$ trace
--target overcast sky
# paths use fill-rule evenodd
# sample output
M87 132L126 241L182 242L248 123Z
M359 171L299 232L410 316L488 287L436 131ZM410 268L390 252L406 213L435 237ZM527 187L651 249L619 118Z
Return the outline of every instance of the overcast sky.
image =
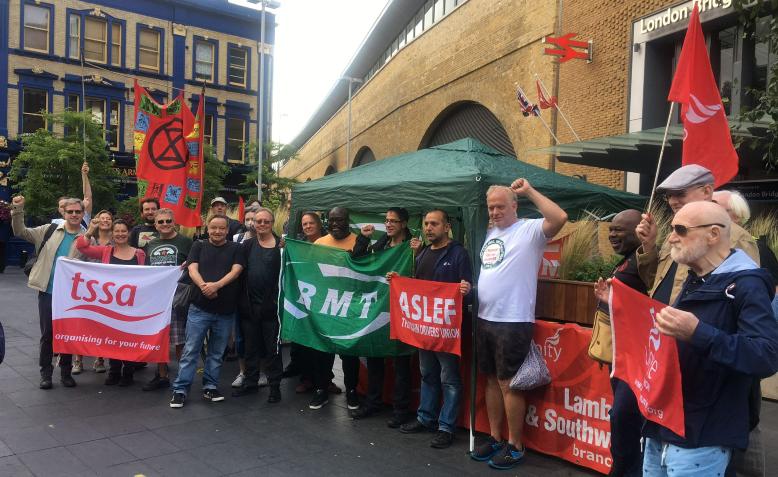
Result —
M290 142L302 128L341 75L385 5L388 0L279 0L281 7L276 10L276 31L272 139L284 143ZM244 0L230 0L235 3L246 4Z

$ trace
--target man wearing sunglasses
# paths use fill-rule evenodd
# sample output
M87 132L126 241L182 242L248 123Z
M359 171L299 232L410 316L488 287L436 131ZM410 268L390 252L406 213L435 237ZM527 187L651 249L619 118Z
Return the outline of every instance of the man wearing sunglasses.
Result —
M642 244L637 254L640 276L649 289L649 294L655 299L667 304L673 304L678 296L689 271L685 264L677 263L672 259L669 238L657 250L657 227L651 215L644 214L643 219L635 230ZM694 202L711 202L713 194L714 176L707 168L694 164L681 167L669 175L657 188L657 194L662 194L675 215L687 204ZM737 224L732 224L730 232L731 248L743 250L759 265L759 258L757 246L752 236Z
M174 217L174 212L167 207L156 211L154 218L155 229L158 236L146 244L145 249L147 260L146 264L153 266L179 266L185 263L193 243L191 239L177 232ZM174 346L177 360L179 361L185 340L186 316L178 316L174 308L171 315L170 336L170 344ZM143 391L151 391L159 389L166 389L170 386L167 363L158 363L158 371L152 379L142 387Z
M778 371L778 328L769 305L775 292L769 274L758 266L743 250L733 249L730 233L734 225L724 209L713 202L699 201L684 206L676 213L668 239L671 259L689 270L677 300L656 314L655 325L659 332L676 340L682 381L685 425L685 438L656 423L647 420L643 430L645 441L644 475L666 475L667 468L686 475L723 475L734 449L748 448L751 413L751 388L753 380L767 377Z
M38 308L41 333L39 362L41 378L39 388L51 390L53 369L52 362L53 355L52 342L52 295L56 260L60 257L74 258L78 253L75 247L75 238L81 231L81 222L84 215L84 208L81 200L72 198L66 199L62 202L64 222L60 224L48 224L28 229L24 223L24 196L13 197L11 219L14 235L33 244L37 251L37 259L29 275L28 287L38 290ZM76 383L72 376L72 354L61 354L59 362L61 373L61 383L66 387L75 387Z

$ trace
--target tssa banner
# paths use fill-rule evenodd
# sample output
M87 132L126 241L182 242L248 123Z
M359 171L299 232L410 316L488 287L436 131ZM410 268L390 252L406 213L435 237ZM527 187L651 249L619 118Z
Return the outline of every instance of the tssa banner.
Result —
M169 330L172 300L181 271L178 267L156 267L113 265L84 262L58 258L54 276L52 322L54 352L111 358L129 361L150 362L167 362L169 351Z
M447 283L399 277L392 278L390 286L390 310L391 316L390 337L421 349L455 354L461 356L462 300L459 283Z
M612 282L610 305L610 313L613 335L613 376L626 382L635 394L640 410L644 417L665 427L681 437L685 437L685 426L681 375L676 340L672 337L662 335L655 326L654 317L665 305L638 292L614 278Z

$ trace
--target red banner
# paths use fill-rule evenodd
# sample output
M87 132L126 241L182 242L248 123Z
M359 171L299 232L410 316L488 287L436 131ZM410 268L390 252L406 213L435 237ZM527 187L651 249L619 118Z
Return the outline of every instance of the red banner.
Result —
M534 337L534 342L543 354L553 380L549 385L527 393L527 412L524 428L524 444L533 450L558 457L605 474L609 473L612 462L609 448L611 436L609 414L613 401L607 367L601 367L587 356L587 351L591 336L591 330L574 324L559 324L537 320ZM476 431L490 433L484 396L485 378L479 375L476 402ZM469 393L464 393L460 425L468 427ZM469 366L463 366L464 375L464 388L469 389L470 383ZM469 362L470 346L464 346L463 362ZM503 432L507 436L507 426Z
M674 338L662 335L654 325L654 317L665 305L638 292L614 278L612 282L610 315L613 333L613 375L627 383L635 394L641 412L646 419L657 423L684 437L685 431L681 376L676 342Z
M194 227L202 224L201 215L203 184L203 110L204 98L201 96L198 106L197 116L193 115L181 94L169 104L162 105L156 102L136 81L134 86L135 98L134 150L137 163L138 193L139 199L150 197L157 198L162 207L172 209L175 214L176 222L185 226Z
M460 284L429 281L396 276L392 278L390 285L390 338L398 340L417 348L461 355L462 303L462 296L459 289Z

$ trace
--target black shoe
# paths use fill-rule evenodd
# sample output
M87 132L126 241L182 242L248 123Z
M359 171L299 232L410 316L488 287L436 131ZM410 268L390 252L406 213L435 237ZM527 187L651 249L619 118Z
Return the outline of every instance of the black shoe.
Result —
M452 433L440 430L439 430L436 436L432 439L430 443L430 447L437 449L444 449L449 447L453 444L454 436Z
M170 387L170 383L169 378L165 377L165 378L160 377L159 375L155 375L149 382L143 385L142 390L145 391L152 391Z
M347 406L349 410L356 410L360 408L359 398L357 394L356 389L352 389L347 391L346 396L347 402Z
M51 377L42 377L40 381L39 388L42 389L47 390L52 389L53 385Z
M280 387L276 385L272 385L270 389L269 395L267 399L267 402L272 404L277 403L281 401L281 394Z
M61 376L61 382L64 387L70 387L68 388L76 387L77 383L76 382L70 374L65 374Z
M400 414L395 414L387 420L387 425L389 428L396 429L400 428L402 425L408 423L410 420L415 418L415 415L408 413L402 413Z
M112 374L108 374L108 375L104 382L105 385L115 385L119 383L121 379L121 375Z
M500 452L508 443L504 441L498 442L490 435L487 440L476 446L474 450L470 454L471 458L477 461L487 461Z
M364 405L366 406L362 406L356 410L350 412L350 416L354 419L363 419L368 418L377 414L381 412L381 409L373 406L368 406Z
M313 397L309 404L309 409L316 410L320 409L328 403L328 395L326 391L322 389L317 389L314 393Z
M124 374L126 375L122 375L119 381L118 386L122 387L126 387L131 385L134 381L134 378L132 374Z
M231 396L235 397L239 397L246 396L252 394L257 394L259 390L259 386L248 386L244 385L235 389L231 392Z
M521 462L525 453L524 447L520 450L511 444L507 444L489 460L488 465L493 468L503 470L507 470L513 468Z
M169 404L171 408L182 408L184 405L185 400L185 396L183 393L175 392L174 392L171 400Z
M224 396L216 389L206 389L203 393L203 398L208 401L213 402L219 402L224 400Z
M413 434L425 432L434 432L435 429L426 426L417 420L412 421L414 422L407 423L400 426L400 432L406 434Z

